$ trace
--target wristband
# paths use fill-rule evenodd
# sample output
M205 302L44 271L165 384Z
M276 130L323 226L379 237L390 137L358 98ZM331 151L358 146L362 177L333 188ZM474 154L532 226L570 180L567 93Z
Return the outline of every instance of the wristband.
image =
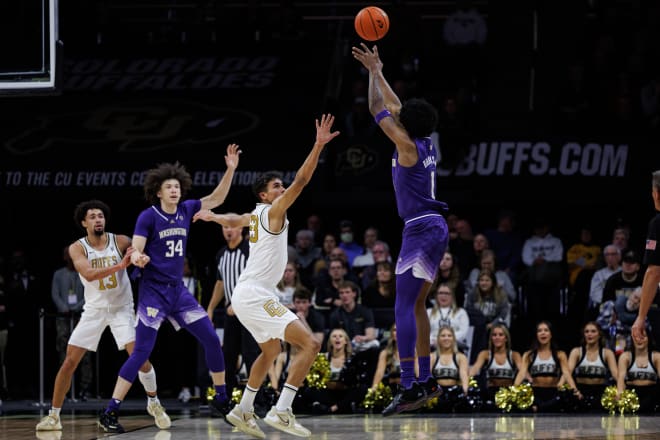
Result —
M374 119L377 124L378 124L382 121L381 120L387 117L392 117L392 115L390 111L386 109L384 109L376 115L375 115Z

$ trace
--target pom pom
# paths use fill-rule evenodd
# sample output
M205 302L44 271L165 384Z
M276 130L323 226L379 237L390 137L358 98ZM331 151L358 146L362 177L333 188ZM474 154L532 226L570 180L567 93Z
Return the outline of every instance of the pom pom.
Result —
M495 403L498 408L506 412L510 412L513 406L513 402L514 394L512 390L513 387L500 387L500 389L496 392L495 397Z
M623 391L619 399L618 403L618 407L620 414L629 413L634 413L638 411L640 407L639 399L634 389L628 389Z
M330 363L324 354L318 353L306 377L307 385L312 388L325 389L329 380L331 375L330 368Z
M389 386L387 386L380 381L375 389L371 387L367 392L361 406L368 410L372 410L376 408L384 408L393 400L392 391Z
M206 397L209 402L213 400L216 393L214 388L215 387L211 386L207 388Z
M534 398L532 386L528 383L524 383L517 386L513 386L514 390L514 403L518 409L525 410L529 408L534 402Z
M617 394L617 389L615 385L610 385L605 388L601 397L601 404L604 409L611 415L615 413L618 409Z
M239 404L241 400L243 392L243 390L239 388L234 388L232 392L231 401L237 404Z
M533 389L529 383L525 383L518 385L514 385L507 387L501 387L495 395L495 403L498 408L506 412L510 412L513 407L521 410L525 410L531 406L534 400Z

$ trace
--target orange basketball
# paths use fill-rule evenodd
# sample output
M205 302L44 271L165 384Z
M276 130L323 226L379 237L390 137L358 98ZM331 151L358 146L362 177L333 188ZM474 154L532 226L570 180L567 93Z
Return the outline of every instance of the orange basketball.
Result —
M354 25L357 33L361 38L367 41L375 41L384 37L389 29L389 18L385 11L378 7L374 6L369 6L360 10L355 17Z

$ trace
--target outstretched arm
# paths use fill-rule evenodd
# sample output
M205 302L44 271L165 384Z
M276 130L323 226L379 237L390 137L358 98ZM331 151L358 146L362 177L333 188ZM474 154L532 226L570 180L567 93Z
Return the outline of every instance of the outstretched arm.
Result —
M241 151L237 144L230 144L227 148L227 152L225 159L227 169L220 182L210 195L208 195L201 198L201 209L212 209L222 204L224 201L230 189L234 174L235 169L237 168Z
M370 110L374 116L379 112L386 108L391 112L396 114L400 111L401 103L398 97L394 92L382 73L383 64L379 57L378 49L376 45L370 50L366 44L361 43L361 48L353 47L352 52L354 58L361 62L365 68L369 71L370 77L370 83L372 72L374 76L374 89L369 88L369 98Z
M368 98L370 111L383 131L396 146L399 156L399 163L404 166L413 166L418 159L416 146L404 128L399 124L398 117L402 105L399 99L393 91L382 73L382 63L379 57L377 46L371 50L362 42L361 48L353 47L352 52L354 58L361 62L369 72L369 81Z
M250 213L238 214L233 213L217 214L208 209L203 209L194 214L193 219L193 223L198 220L215 222L221 225L229 227L244 227L249 225L251 215Z
M293 182L279 198L275 199L269 211L269 226L271 230L276 231L280 230L284 223L284 219L286 211L294 202L311 179L318 163L320 155L326 144L339 135L339 131L331 131L335 119L333 115L328 114L324 114L320 121L316 118L316 140L310 152L302 165L297 172Z

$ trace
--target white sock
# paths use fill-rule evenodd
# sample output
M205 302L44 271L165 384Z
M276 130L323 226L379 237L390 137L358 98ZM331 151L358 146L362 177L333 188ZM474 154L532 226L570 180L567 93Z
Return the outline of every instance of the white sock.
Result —
M241 410L245 413L254 411L254 401L258 390L253 389L246 385L246 386L243 392L241 400L239 405Z
M150 371L146 373L139 371L138 373L139 379L147 393L155 393L157 390L156 376L155 369L152 367Z
M61 408L56 408L52 407L49 412L49 415L52 415L57 417L58 419L60 415Z
M159 400L157 396L146 396L148 397L148 401L149 403L154 402L160 403L159 402Z
M283 412L292 407L292 403L297 393L298 388L293 386L289 383L285 383L283 387L279 398L276 405L276 410L279 412Z

